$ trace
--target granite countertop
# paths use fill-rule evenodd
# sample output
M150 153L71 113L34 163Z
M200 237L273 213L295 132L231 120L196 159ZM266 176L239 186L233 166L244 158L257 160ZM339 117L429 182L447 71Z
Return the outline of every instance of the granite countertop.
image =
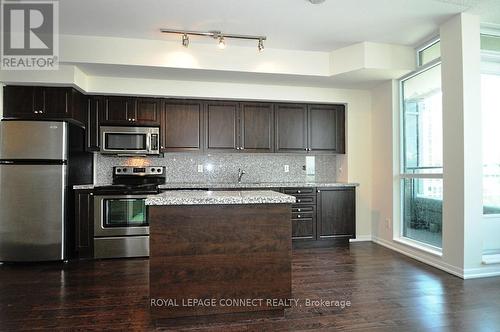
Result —
M236 188L268 188L291 187L352 187L360 185L356 183L328 182L270 182L248 183L244 182L240 183L233 182L231 183L167 183L159 186L160 189L184 189L195 188L222 189L226 188L231 189Z
M243 182L239 183L232 182L230 183L195 183L191 182L187 183L182 183L167 183L159 186L160 189L197 189L201 188L212 189L221 189L228 188L226 189L251 188L269 188L292 187L355 187L360 185L358 183L330 182L272 182L250 183ZM111 184L88 184L84 185L77 185L73 186L73 189L78 190L87 190L109 185Z
M149 206L176 205L208 205L251 204L290 204L295 203L295 197L288 195L279 193L272 191L257 190L253 191L215 191L193 190L180 190L175 191L166 191L156 195L150 196L146 199L145 204Z

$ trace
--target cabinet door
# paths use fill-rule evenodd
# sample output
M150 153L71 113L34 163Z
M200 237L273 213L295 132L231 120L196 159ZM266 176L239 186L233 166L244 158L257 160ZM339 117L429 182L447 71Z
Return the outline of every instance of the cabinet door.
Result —
M340 105L308 105L308 143L309 151L343 153L344 139L344 106Z
M74 248L76 258L83 259L90 259L94 256L93 252L94 230L93 220L94 222L93 196L91 192L77 190L75 193L75 205L74 209L75 213L74 218L75 221L74 226L74 240L71 247Z
M240 107L240 137L241 137L239 149L249 152L273 152L274 146L274 137L273 106L272 104L260 103L242 103Z
M75 89L71 88L69 93L71 97L69 106L70 110L70 114L68 116L84 125L87 123L88 103L88 96L84 95Z
M239 150L239 140L237 134L238 103L228 102L206 102L205 107L205 146L206 150L231 152Z
M306 105L288 104L279 104L275 106L276 140L276 152L307 152L307 109Z
M34 87L28 86L5 86L3 100L4 98L3 111L3 116L7 118L15 118L19 117L24 118L36 118L34 106Z
M113 96L105 98L105 109L101 123L104 124L118 124L122 125L133 124L133 120L136 118L135 99L128 97L118 97Z
M88 98L87 121L86 127L87 145L87 151L99 151L100 149L99 125L99 121L104 109L104 98L100 96L91 96Z
M350 188L327 188L318 190L318 211L317 215L318 229L318 239L339 238L355 238L355 190Z
M162 151L196 151L202 149L202 135L201 133L203 112L202 103L194 101L180 101L170 100L165 102L162 124Z
M137 98L136 107L136 116L131 118L135 119L135 124L139 125L143 125L160 126L160 113L161 103L160 99L150 98Z
M71 102L71 88L47 87L41 88L35 88L42 90L43 102L43 113L44 117L49 118L63 118L71 116L70 108ZM38 99L40 95L36 93L34 98ZM38 103L37 100L34 102Z

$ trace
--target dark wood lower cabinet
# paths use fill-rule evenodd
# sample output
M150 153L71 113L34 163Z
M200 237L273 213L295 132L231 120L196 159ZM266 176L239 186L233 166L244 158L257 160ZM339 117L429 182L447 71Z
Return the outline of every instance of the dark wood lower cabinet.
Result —
M355 189L337 188L322 188L318 190L317 213L318 228L317 239L337 239L342 238L346 239L355 238Z
M312 188L267 188L267 190L273 190L282 192L296 197L296 203L291 206L291 237L294 248L328 247L348 244L349 239L355 238L356 223L355 218L355 187ZM75 190L75 207L74 218L75 238L72 247L75 253L74 257L80 259L90 259L94 258L93 245L93 225L94 221L93 200L93 190ZM217 190L246 190L244 189L213 189Z
M93 199L93 195L92 191L86 190L76 190L75 193L74 223L75 235L74 242L72 246L74 249L74 258L81 259L91 259L94 257L93 246L94 237L93 220L94 216Z
M349 239L355 238L355 187L338 187L336 188L303 188L285 188L282 192L292 195L296 197L296 203L292 205L292 239L295 248L318 247L328 247L336 245L348 244Z

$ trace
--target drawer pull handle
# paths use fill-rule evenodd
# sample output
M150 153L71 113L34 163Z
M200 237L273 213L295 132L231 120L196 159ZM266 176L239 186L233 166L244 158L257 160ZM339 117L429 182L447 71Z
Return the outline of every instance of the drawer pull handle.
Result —
M302 192L299 190L296 192L299 194Z
M297 199L297 202L301 202L301 200L299 199Z
M301 212L301 209L299 207L298 212Z
M301 215L298 215L298 218L301 218Z

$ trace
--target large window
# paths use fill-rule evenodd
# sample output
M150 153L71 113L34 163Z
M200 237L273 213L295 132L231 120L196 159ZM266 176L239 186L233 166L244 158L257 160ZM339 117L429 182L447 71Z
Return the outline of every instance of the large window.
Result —
M481 46L483 53L483 57L481 81L482 98L481 102L482 106L483 136L483 213L489 215L496 214L500 214L500 150L498 147L500 140L500 132L497 127L500 122L500 37L492 35L481 35Z
M442 112L441 65L435 61L407 78L403 79L401 83L402 93L402 161L401 182L402 208L402 219L401 236L436 248L442 248L442 208L443 188L442 171L443 173Z

